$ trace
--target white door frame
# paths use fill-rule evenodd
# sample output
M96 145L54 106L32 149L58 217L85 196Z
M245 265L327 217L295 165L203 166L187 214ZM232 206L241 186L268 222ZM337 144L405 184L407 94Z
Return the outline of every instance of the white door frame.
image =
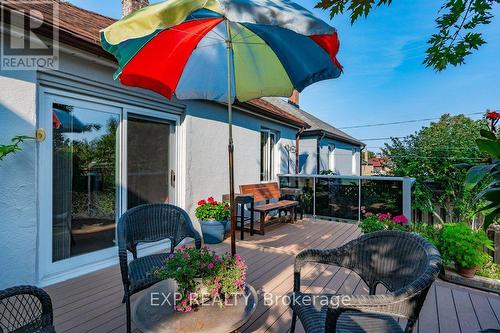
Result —
M113 113L120 117L120 123L118 133L117 156L117 190L117 205L116 210L117 220L126 209L126 193L126 165L126 127L127 114L131 113L169 121L175 131L172 136L173 142L169 145L173 148L169 157L175 159L169 162L176 174L176 179L181 180L179 172L183 169L179 168L181 148L180 143L180 116L168 113L163 110L143 109L101 99L44 87L39 87L38 101L38 127L46 130L46 139L39 144L38 155L38 244L37 248L38 254L37 266L38 285L45 286L119 263L116 246L58 261L52 263L52 135L52 115L50 111L53 103L67 104L90 109ZM165 244L158 245L150 244L143 247L143 254L151 253L166 248ZM184 186L176 181L174 204L178 204Z

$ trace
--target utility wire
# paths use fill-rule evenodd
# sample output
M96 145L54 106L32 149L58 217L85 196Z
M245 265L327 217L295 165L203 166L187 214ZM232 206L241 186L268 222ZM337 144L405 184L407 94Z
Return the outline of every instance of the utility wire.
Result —
M441 118L422 118L424 119L419 119L402 121L392 122L382 123L372 124L358 125L343 127L339 127L339 129L351 129L358 128L371 127L382 126L395 125L409 123L421 122L428 121L438 120ZM470 115L486 114L484 113L486 112L475 112L473 113L461 114L465 116Z

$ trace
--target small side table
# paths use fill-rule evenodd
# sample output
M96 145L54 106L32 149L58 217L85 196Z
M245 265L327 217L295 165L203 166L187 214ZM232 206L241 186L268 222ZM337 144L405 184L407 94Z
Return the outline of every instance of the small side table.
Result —
M249 232L252 237L254 233L254 199L253 195L239 194L235 194L235 201L236 223L238 226L238 209L239 211L240 230L241 232L240 239L244 241L245 222L250 220L250 227ZM245 205L250 212L250 216L245 218ZM225 194L222 198L223 201L229 201L229 194Z
M245 286L244 294L232 299L230 304L222 308L217 304L212 304L210 301L197 309L199 310L188 313L182 313L173 311L173 304L175 304L175 299L174 295L177 290L176 282L172 280L166 280L158 283L150 288L134 302L132 313L132 317L135 324L142 332L147 333L228 333L236 331L242 327L248 321L255 311L258 301L258 297L256 292L252 286L248 285Z

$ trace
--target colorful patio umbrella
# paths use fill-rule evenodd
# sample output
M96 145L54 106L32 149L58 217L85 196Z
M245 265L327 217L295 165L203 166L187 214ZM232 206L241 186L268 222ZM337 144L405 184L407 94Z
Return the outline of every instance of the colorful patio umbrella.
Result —
M142 8L101 31L101 40L103 48L115 56L120 66L114 75L125 85L140 87L152 90L170 99L174 96L179 99L204 99L227 103L229 127L229 171L231 211L231 253L235 253L234 177L233 164L232 105L235 99L242 102L265 96L290 96L294 89L301 91L309 85L318 81L338 77L343 69L336 58L340 46L336 30L296 3L286 0L170 0Z

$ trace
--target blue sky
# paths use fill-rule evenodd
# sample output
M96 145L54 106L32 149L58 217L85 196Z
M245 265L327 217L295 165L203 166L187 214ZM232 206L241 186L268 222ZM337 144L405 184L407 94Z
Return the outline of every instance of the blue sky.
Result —
M437 73L421 64L425 57L426 41L435 30L434 19L443 1L394 0L391 6L377 8L367 20L362 19L352 26L347 15L330 20L327 12L314 8L316 1L308 0L296 1L338 29L342 47L338 56L346 71L339 79L320 82L305 89L301 96L301 107L311 113L339 128L350 126L438 117L445 112L453 114L481 112L487 109L500 109L499 91L500 81L500 5L495 8L496 19L490 25L483 28L485 39L490 42L468 58L466 65ZM408 135L429 122L421 122L399 125L344 130L360 139ZM120 0L69 0L76 5L117 19L120 15ZM382 146L385 140L376 141L368 140L366 145L372 150ZM481 117L475 114L473 118Z

